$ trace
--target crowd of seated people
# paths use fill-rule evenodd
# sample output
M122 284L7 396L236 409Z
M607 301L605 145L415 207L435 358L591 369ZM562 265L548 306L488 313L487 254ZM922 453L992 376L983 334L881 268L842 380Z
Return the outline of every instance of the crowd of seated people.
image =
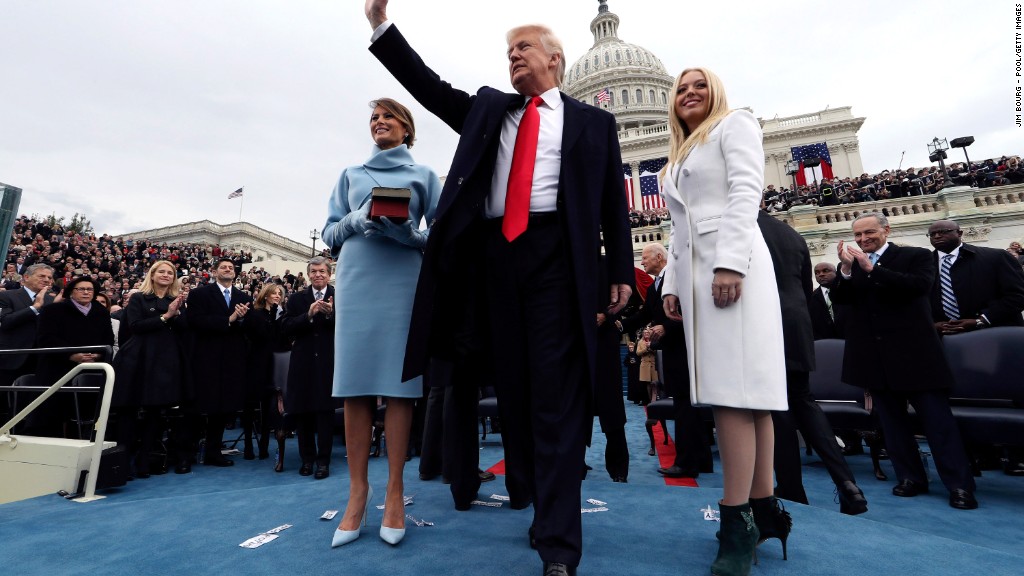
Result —
M816 182L792 188L769 186L763 191L764 204L769 212L783 212L800 205L828 206L932 194L949 185L983 188L1024 182L1024 169L1018 156L1004 157L997 159L990 159L977 163L953 163L948 168L948 179L937 167L885 170L875 175L863 174L858 177L823 179L820 183Z
M630 227L635 228L660 225L662 221L670 220L670 215L667 207L639 210L631 210L629 213Z
M34 263L44 263L54 268L54 289L59 292L71 278L83 275L91 277L109 299L115 310L123 306L125 296L130 290L138 290L150 263L160 260L168 260L176 266L183 288L188 289L210 282L212 269L219 257L230 257L239 273L235 281L236 287L254 295L269 281L283 286L286 296L306 285L307 281L301 271L296 275L288 271L281 275L272 275L261 267L255 267L242 274L242 265L253 262L252 253L203 244L152 242L101 235L68 232L58 223L50 224L47 218L21 216L15 221L0 289L20 288L19 278L23 270Z

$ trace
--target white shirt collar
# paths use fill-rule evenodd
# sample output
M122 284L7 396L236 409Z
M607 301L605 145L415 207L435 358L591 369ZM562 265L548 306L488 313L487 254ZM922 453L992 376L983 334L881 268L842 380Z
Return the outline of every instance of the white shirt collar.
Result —
M539 95L547 106L552 109L558 109L562 104L562 98L558 87L554 87ZM520 111L524 110L530 98L524 96L520 107Z

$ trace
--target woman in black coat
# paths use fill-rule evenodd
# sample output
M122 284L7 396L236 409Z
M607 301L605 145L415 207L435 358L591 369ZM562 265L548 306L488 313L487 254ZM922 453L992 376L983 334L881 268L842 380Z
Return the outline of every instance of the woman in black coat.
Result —
M43 307L39 313L37 337L37 348L103 345L113 346L114 340L109 314L105 307L92 301L99 288L90 277L82 276L73 279L63 288L63 300ZM96 352L78 352L74 353L49 354L40 356L36 374L41 385L50 385L56 382L77 365L82 363L110 361L104 354ZM36 421L48 435L64 436L64 424L73 414L70 396L59 395L51 401L51 406L39 414Z
M118 442L132 447L138 435L140 441L135 457L136 477L147 478L150 473L150 453L154 443L159 441L164 430L162 412L187 400L186 396L188 372L185 342L187 326L183 313L186 294L181 291L174 264L164 259L154 263L147 272L140 290L129 299L122 322L130 327L132 336L127 342L123 342L114 363L117 384L114 390L114 406L118 407L121 418ZM141 419L141 434L137 433Z
M268 458L269 432L272 426L276 430L279 442L279 454L275 469L280 468L283 461L283 445L284 433L277 401L278 393L274 380L274 352L285 350L280 330L283 313L284 290L279 284L269 283L262 288L254 301L253 309L246 315L245 326L249 341L247 373L251 375L248 384L246 405L242 417L244 432L244 458L248 460L254 459L252 440L254 413L259 410L258 456L262 460Z

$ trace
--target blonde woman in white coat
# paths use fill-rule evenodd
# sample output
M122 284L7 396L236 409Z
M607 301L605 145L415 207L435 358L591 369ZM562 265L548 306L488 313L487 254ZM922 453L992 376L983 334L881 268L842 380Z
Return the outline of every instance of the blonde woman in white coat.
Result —
M671 147L662 190L672 216L673 229L663 291L666 315L684 323L693 403L713 406L723 471L724 497L720 504L721 518L720 549L710 571L718 575L748 574L754 546L768 538L779 538L784 547L792 521L773 496L773 431L770 410L787 410L781 314L772 260L756 222L763 185L763 152L760 125L748 111L728 109L721 80L705 68L685 69L676 80L670 118Z

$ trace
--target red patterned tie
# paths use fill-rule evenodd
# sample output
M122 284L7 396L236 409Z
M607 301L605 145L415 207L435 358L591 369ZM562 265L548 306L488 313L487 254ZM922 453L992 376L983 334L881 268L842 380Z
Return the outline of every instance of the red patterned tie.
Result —
M518 128L509 176L505 205L505 212L502 224L502 233L510 243L526 230L529 213L530 199L537 148L540 121L537 108L544 100L537 95L529 100Z

